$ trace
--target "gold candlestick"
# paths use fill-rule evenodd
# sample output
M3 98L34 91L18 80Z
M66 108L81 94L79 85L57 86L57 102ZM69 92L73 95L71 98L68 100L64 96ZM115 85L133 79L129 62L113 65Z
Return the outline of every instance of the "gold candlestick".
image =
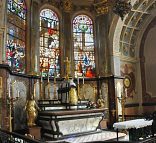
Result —
M57 99L56 94L57 93L56 90L56 72L55 70L54 77L54 99Z
M43 84L42 86L43 82L43 77L42 76L43 72L41 70L41 74L40 87L40 99L44 99L43 96Z
M49 74L49 70L48 73L48 85L47 83L48 91L48 99L50 99L50 87Z
M7 100L7 104L9 105L9 131L12 132L12 118L13 120L12 114L12 110L15 102L19 99L19 94L18 96L14 98L8 95ZM6 93L8 94L8 92Z
M68 57L66 57L66 60L64 60L66 67L65 72L66 70L66 77L64 77L68 80L69 79L70 67L70 60L69 62Z
M121 97L117 97L120 103L121 103L122 111L122 121L126 120L125 119L124 117L125 113L125 109L126 95L122 93L121 92Z
M82 100L81 99L80 94L80 90L79 83L77 85L77 93L78 99Z
M48 99L50 99L50 81L47 86L48 86Z
M122 121L126 120L125 119L124 117L125 113L125 108L126 96L124 95L122 95L121 103L122 107Z
M34 93L34 99L36 95L36 93L35 82L34 85L34 90L33 95Z

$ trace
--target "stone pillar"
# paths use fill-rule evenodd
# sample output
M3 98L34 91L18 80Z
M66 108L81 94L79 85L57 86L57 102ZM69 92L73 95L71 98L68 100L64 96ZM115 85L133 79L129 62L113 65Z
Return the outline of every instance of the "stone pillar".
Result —
M72 28L71 14L70 14L72 10L72 0L65 0L61 1L63 2L63 15L62 13L63 17L62 22L63 28L63 32L62 30L63 34L63 58L62 56L63 62L66 58L67 56L70 61L73 61L72 52L73 54L72 46L71 42L72 43L71 39L72 41L72 33L71 28L72 30L71 26ZM71 76L72 73L74 73L74 67L72 62L71 63L70 70L71 68L69 75ZM62 72L62 75L64 78L65 74L65 69L63 68L61 72ZM64 65L64 63L62 64ZM66 66L62 66L64 67Z
M28 74L33 75L38 75L39 73L39 57L40 53L39 55L40 50L39 45L39 22L40 24L39 19L39 3L35 1L31 0L30 3L30 5L28 15L28 30L29 28L27 39L30 39L28 40L27 40L28 46L27 53L30 53L28 54L27 55L27 62L29 66L28 70Z
M7 1L3 0L0 0L0 18L1 16L0 25L0 64L6 63L6 54L5 47L6 49L5 45L6 47L5 41L6 43L6 29L7 31L6 27L7 28L6 26L7 22L6 24L7 20Z
M111 75L111 60L109 44L109 22L110 24L109 17L109 12L105 11L102 10L105 9L105 5L102 4L104 3L100 3L100 5L97 4L96 7L96 11L97 13L95 21L96 21L96 42L98 57L97 61L98 65L97 70L98 68L97 74L99 74L99 76L106 76L106 77Z
M96 41L98 62L97 74L102 77L108 77L108 90L109 100L108 98L109 106L108 104L109 112L109 127L112 128L113 123L116 122L116 104L115 93L115 89L114 76L112 76L111 65L111 58L109 44L109 31L110 25L111 11L109 11L109 1L107 0L101 2L100 0L94 0L96 1L95 8L97 14L95 19L96 23Z
M108 109L109 107L109 126L108 124L109 128L113 128L113 123L115 123L117 119L116 116L116 111L117 113L116 109L117 111L116 107L116 103L115 90L115 85L114 76L110 76L108 79L108 92L109 98L108 96L109 100L108 98L109 105Z

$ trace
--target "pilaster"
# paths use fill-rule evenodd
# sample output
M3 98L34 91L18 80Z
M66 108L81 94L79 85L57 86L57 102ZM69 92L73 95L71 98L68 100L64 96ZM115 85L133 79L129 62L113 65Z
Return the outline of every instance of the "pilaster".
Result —
M63 13L62 11L63 15L62 13L63 17L62 15L63 19L62 18L63 22L62 20L63 25L62 23L63 27L63 47L64 51L63 49L64 56L63 54L63 59L66 59L67 56L70 61L74 60L72 58L72 51L73 53L72 46L72 41L71 43L72 37L72 27L71 29L72 25L71 14L73 6L72 4L72 0L64 0L62 1L63 3ZM75 73L71 70L75 70L72 67L74 66L71 66L70 72L69 75L71 75L71 73ZM65 69L63 69L62 73L64 73L61 75L65 76Z
M28 73L28 74L33 75L38 75L39 73L39 54L40 56L39 51L39 22L40 24L39 19L39 3L35 1L32 0L30 4L30 7L29 16L28 16L30 20L29 21L29 33L27 38L29 37L28 45L29 45L28 51L29 55L27 55L27 60L29 63L30 67Z
M98 68L97 74L98 72L99 76L106 76L106 77L111 75L111 60L109 44L109 33L110 17L109 4L107 0L100 2L98 2L94 5L96 13L96 19L95 17L96 25L96 37L97 41L96 43L98 55Z
M5 45L6 37L6 25L7 19L6 21L7 17L7 1L1 0L0 3L0 18L1 16L0 25L0 64L5 63L6 61Z

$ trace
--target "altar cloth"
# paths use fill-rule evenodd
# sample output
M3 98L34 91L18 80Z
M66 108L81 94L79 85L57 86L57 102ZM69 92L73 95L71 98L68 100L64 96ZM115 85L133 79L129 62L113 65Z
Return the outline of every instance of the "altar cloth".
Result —
M126 129L137 128L135 129L142 128L148 126L152 126L152 124L153 120L138 119L134 119L136 120L131 120L127 121L119 122L113 124L114 129Z

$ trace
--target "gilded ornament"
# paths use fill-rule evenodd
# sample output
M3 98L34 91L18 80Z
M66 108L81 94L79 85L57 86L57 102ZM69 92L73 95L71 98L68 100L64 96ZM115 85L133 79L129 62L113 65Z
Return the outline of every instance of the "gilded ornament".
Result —
M101 98L97 100L97 104L98 108L104 108L105 104L105 103L104 99Z
M27 113L27 125L30 127L37 125L35 123L35 121L37 117L37 110L40 110L37 104L36 103L35 99L34 101L34 96L32 96L31 99L27 100L25 107L25 109Z
M72 0L63 0L63 5L64 11L69 12L72 10Z
M109 4L108 0L104 0L100 2L95 4L94 5L97 15L107 14L109 10Z

